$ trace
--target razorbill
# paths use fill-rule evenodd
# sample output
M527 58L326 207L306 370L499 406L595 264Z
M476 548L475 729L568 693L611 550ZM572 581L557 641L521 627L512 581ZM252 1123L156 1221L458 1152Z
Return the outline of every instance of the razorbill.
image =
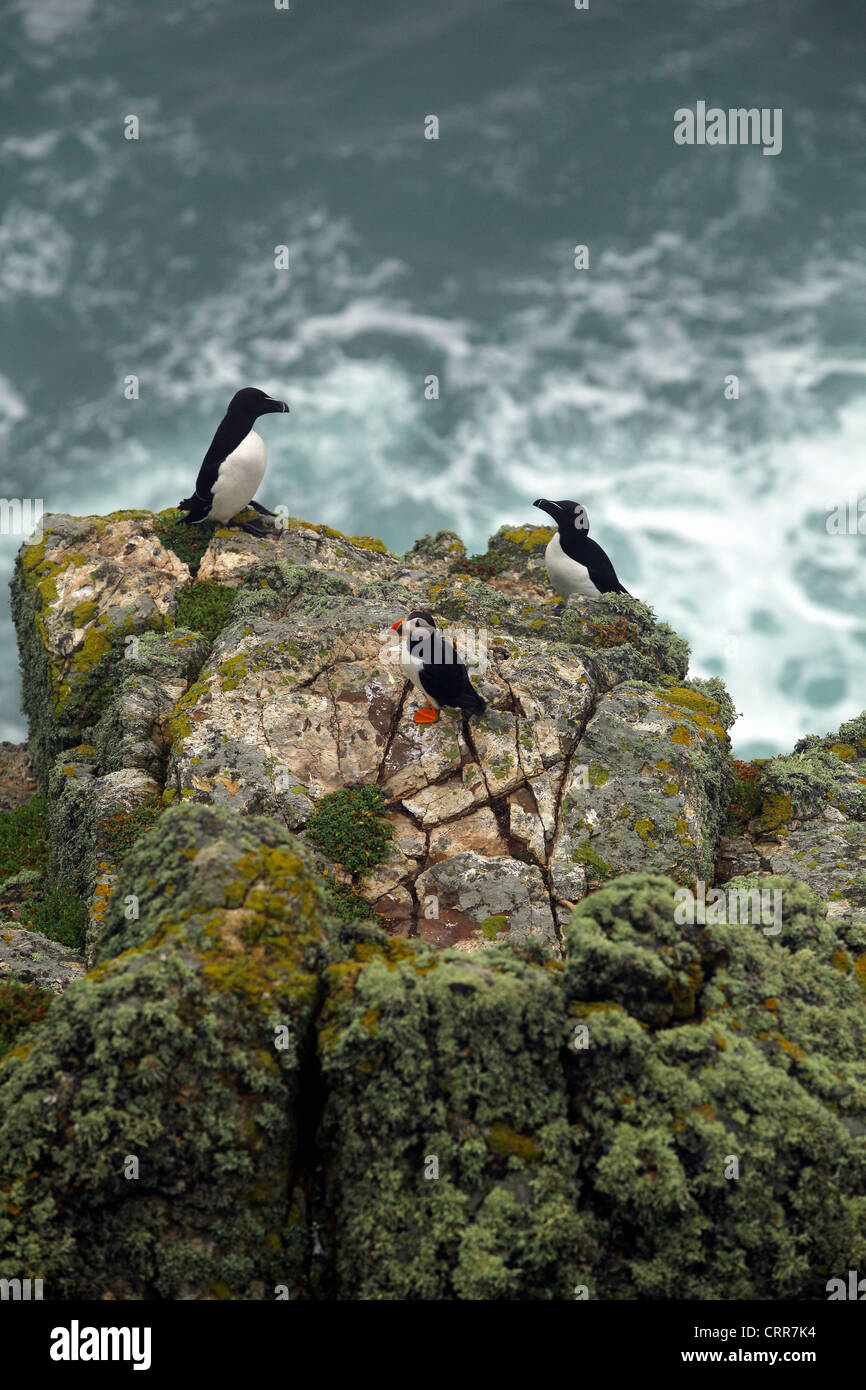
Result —
M247 386L234 394L200 467L193 495L181 501L178 507L188 513L184 520L189 523L211 520L228 523L248 505L262 515L276 515L253 499L265 473L267 458L264 441L253 428L256 418L267 413L288 413L288 405L257 388ZM238 527L261 538L267 534L259 523L238 522Z
M608 555L595 541L589 538L589 519L585 508L580 504L569 500L553 501L541 498L536 500L533 505L547 512L557 524L558 530L548 543L545 554L545 564L552 587L565 599L574 594L593 599L605 593L629 593L619 581Z
M458 708L468 716L483 713L487 704L472 685L465 665L460 662L453 646L440 633L431 614L426 611L417 611L390 626L401 638L400 664L404 673L427 701L427 707L416 711L413 716L415 724L426 724L438 721L441 705Z

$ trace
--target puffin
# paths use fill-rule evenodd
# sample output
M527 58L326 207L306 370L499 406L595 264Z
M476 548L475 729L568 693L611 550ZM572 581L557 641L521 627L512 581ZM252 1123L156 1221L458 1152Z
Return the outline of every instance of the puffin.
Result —
M566 600L573 594L588 598L595 598L606 593L630 593L621 583L607 554L595 541L589 538L589 519L585 506L571 500L551 501L540 497L532 505L550 514L558 529L548 544L545 553L545 564L552 587Z
M245 387L235 393L216 431L199 470L194 493L179 503L179 508L187 513L184 520L187 524L210 520L228 524L248 505L261 515L277 515L253 499L265 473L267 458L265 443L252 427L258 417L268 413L289 413L289 405L254 387ZM236 522L238 528L261 538L267 535L260 523Z
M445 706L461 709L467 717L485 712L486 702L472 686L466 667L458 658L454 648L440 633L431 614L423 610L410 613L407 618L394 622L389 630L401 636L400 664L403 671L426 701L426 706L413 714L415 724L431 724L438 721L440 707Z

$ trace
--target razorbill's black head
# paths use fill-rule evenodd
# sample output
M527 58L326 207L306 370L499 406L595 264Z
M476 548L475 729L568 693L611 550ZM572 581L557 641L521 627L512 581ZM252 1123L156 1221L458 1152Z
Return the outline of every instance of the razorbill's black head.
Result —
M400 662L403 672L427 701L427 706L415 712L412 718L417 725L436 722L442 705L461 709L468 716L483 713L486 703L472 686L466 667L458 658L454 648L437 629L433 616L427 610L416 610L390 628L401 636Z
M551 501L540 497L532 504L548 513L556 523L558 529L546 548L545 563L552 587L566 599L572 594L588 597L596 597L609 592L628 593L619 581L611 561L603 549L589 537L589 518L584 505L570 500Z
M539 498L532 505L543 510L551 516L560 530L564 528L572 528L589 532L589 520L585 507L581 504L569 500L551 501L547 499Z
M227 417L248 417L253 420L266 413L289 413L288 404L271 396L258 388L249 387L238 390L230 401L227 411Z
M276 515L253 499L264 475L267 459L265 443L253 428L256 418L267 413L289 413L288 404L255 387L246 387L235 393L207 451L198 474L194 494L178 504L187 514L185 521L189 523L210 519L227 524L249 504L260 514ZM267 535L260 524L239 522L240 528L260 537Z

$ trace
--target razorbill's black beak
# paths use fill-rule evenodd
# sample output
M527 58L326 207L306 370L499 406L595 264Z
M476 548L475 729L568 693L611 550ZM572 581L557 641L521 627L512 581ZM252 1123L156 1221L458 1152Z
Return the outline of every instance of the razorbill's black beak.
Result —
M541 498L534 501L533 506L545 511L552 517L556 519L558 512L556 504L546 499Z
M268 398L262 404L262 413L289 413L289 408L287 404L274 398Z

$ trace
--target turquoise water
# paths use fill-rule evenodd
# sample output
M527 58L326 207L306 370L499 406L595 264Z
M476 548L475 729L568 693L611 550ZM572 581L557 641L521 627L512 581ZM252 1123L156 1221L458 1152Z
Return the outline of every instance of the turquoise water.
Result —
M451 526L476 550L501 522L545 521L530 505L538 494L582 500L624 583L690 640L697 674L723 673L742 712L733 737L741 757L781 750L806 731L824 732L866 705L866 535L827 533L828 512L865 494L866 362L863 351L866 207L866 15L852 3L593 0L585 13L562 0L296 4L284 12L262 0L26 1L0 6L4 47L0 68L0 437L3 495L42 498L47 512L173 506L187 491L230 394L252 383L288 399L292 416L262 421L271 463L259 497L268 504L406 549L419 534ZM674 144L674 111L702 100L721 107L782 108L783 150ZM11 627L3 620L8 659L0 671L0 737L22 736ZM19 538L0 535L0 563L7 577ZM589 246L589 270L574 269L575 245ZM439 140L424 139L426 116L439 117ZM275 269L275 246L288 246L289 270ZM739 399L725 399L725 377L739 377ZM124 398L127 376L139 377L139 400ZM139 139L124 139L128 115L139 118ZM429 376L439 378L439 400L424 398Z

